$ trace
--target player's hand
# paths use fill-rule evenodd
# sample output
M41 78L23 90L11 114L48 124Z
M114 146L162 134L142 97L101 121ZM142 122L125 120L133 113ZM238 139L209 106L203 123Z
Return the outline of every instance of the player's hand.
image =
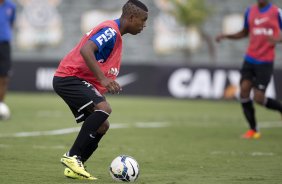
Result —
M115 94L119 94L122 90L121 86L115 81L109 78L104 78L106 79L101 80L101 84L107 89L109 93Z
M215 40L217 41L215 42L219 42L218 43L225 38L225 35L221 34L217 36L216 36Z
M275 45L276 44L281 42L282 41L281 38L273 37L274 36L269 36L268 39L269 42Z

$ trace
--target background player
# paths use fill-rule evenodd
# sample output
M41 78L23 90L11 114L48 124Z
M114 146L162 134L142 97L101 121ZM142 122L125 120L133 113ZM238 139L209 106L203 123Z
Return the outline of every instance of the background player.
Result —
M11 50L12 30L16 16L16 6L12 1L8 0L0 0L0 103L4 103L4 101L7 89L11 66Z
M253 88L254 92L254 101L259 104L264 106L269 109L276 110L282 113L282 106L279 101L265 97L265 91L273 73L273 64L275 56L275 45L273 42L279 40L280 35L280 31L282 27L282 11L268 0L257 0L257 4L250 6L245 13L245 21L243 30L235 34L226 35L222 34L218 35L215 39L219 42L223 39L240 39L249 36L249 46L246 53L241 71L240 94L241 102L244 114L246 118L250 128L242 137L247 139L252 138L259 138L261 135L258 130L257 124L255 116L255 111L252 100L250 97L250 93Z
M122 49L122 40L121 36L127 33L135 35L141 32L145 26L148 15L148 9L143 3L137 0L129 0L123 7L120 19L106 21L93 28L90 32L86 34L71 52L67 54L60 63L53 80L54 89L57 93L67 103L75 117L77 122L84 122L78 135L72 147L63 157L60 161L67 167L65 170L65 176L73 178L94 180L95 178L86 171L83 165L98 147L98 143L109 128L109 123L107 120L112 111L111 107L102 94L109 92L115 94L121 92L121 87L115 80L119 72L120 68Z

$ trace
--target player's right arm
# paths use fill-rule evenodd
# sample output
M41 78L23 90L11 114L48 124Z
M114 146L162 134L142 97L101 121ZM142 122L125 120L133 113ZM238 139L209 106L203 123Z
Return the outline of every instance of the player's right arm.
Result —
M248 36L249 32L249 23L248 18L249 20L249 14L250 8L249 8L245 11L244 22L244 26L242 30L234 34L220 34L216 36L216 41L219 42L224 39L232 39L234 40L244 38Z
M99 50L98 49L97 45L92 41L90 40L88 40L80 50L80 53L84 59L85 62L88 67L92 72L95 78L98 79L102 86L103 86L111 93L116 94L114 93L119 93L121 90L121 88L119 84L115 81L109 78L107 78L101 70L96 59L94 53Z
M244 28L244 29L239 32L238 32L234 34L220 34L216 37L216 41L219 42L224 39L234 39L234 40L243 38L247 37L249 32L248 33L248 29Z

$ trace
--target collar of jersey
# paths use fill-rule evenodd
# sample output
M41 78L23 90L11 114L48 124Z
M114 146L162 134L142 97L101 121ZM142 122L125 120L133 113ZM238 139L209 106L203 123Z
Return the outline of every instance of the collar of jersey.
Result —
M120 19L115 19L117 20L113 20L117 23L119 30L120 28Z
M271 8L272 4L273 3L269 3L268 5L263 8L259 9L260 13L265 13L266 12Z

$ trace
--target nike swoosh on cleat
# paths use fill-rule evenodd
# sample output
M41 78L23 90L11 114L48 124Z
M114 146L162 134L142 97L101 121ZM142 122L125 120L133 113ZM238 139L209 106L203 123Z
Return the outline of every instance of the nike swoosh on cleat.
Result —
M130 176L134 177L136 175L135 170L131 162L129 160L129 162L131 165L133 170L133 174Z

